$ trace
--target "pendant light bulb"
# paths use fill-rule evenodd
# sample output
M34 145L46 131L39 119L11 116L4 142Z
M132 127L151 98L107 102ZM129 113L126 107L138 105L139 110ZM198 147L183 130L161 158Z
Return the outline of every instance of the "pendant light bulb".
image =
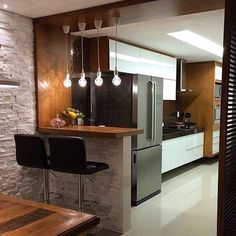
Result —
M115 28L116 26L116 34L115 49L115 65L114 78L112 80L113 85L115 86L119 86L121 83L121 78L119 77L119 73L117 68L118 66L117 67L118 62L117 53L118 55L117 48L117 42L118 30L118 26L120 23L120 17L113 17Z
M103 80L101 76L101 71L98 71L97 74L97 76L95 80L95 85L98 86L102 86L103 82Z
M67 72L65 78L65 80L63 82L64 87L67 88L71 87L72 83L70 79L69 69L68 60L68 35L70 31L70 26L68 25L64 25L63 26L62 25L63 31L66 36L66 43L65 41L66 45L66 68Z
M63 83L64 87L68 88L71 87L72 83L70 79L70 75L68 72L65 77L65 79Z
M113 85L115 86L119 86L121 83L121 77L120 79L119 74L117 70L115 70L114 73L114 78L112 80Z
M86 87L87 83L87 81L85 77L85 73L83 71L80 75L80 79L79 79L78 83L80 87Z

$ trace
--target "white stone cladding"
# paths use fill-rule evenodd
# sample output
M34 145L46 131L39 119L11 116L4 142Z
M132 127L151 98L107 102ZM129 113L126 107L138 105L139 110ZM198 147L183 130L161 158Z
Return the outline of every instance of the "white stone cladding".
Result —
M87 159L91 161L105 162L109 165L109 169L90 176L84 177L85 190L84 203L84 211L93 214L100 216L101 221L98 227L114 231L120 233L124 233L130 230L131 226L131 137L117 138L118 139L110 138L93 137L89 138L85 138L86 144ZM56 177L50 174L50 203L56 205L62 206L67 208L78 209L78 175L60 173L58 172L54 172Z
M34 67L33 42L33 26L32 19L2 10L0 10L0 74L4 75L5 77L19 81L21 84L19 88L0 88L0 193L8 194L31 199L37 199L41 198L42 192L42 185L41 171L18 166L15 160L15 146L13 136L16 133L34 133L36 120L35 103Z

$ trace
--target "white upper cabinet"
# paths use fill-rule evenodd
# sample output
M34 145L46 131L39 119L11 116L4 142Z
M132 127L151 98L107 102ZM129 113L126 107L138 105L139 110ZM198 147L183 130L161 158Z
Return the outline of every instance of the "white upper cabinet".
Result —
M176 82L176 73L177 59L169 56L163 55L161 55L161 66L162 76L160 76L166 79L175 80Z
M215 80L220 81L222 81L222 67L220 66L215 66Z
M153 76L158 77L162 77L161 66L161 55L157 53L148 50L142 49L140 49L140 61L139 74L141 74Z
M176 100L176 80L174 80L164 79L163 82L163 100Z
M129 73L138 74L139 66L139 60L140 48L136 47L126 44L118 42L117 45L117 62L118 71ZM109 40L109 54L110 66L110 70L114 71L115 69L115 55L116 57L115 50L115 41L113 40Z
M164 83L163 100L176 100L176 58L164 55L159 53L144 49L129 45L124 43L118 42L117 45L117 63L118 71L123 72L136 74L140 74L152 76L159 77L164 79ZM109 38L109 60L110 70L115 71L115 41Z

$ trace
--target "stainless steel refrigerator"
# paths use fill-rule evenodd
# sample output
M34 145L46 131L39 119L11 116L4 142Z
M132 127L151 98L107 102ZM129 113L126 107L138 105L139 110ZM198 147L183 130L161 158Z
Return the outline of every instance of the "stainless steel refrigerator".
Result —
M159 78L141 75L138 75L134 86L138 88L137 93L137 127L144 129L144 133L140 135L133 137L132 142L132 204L137 205L161 192L161 167L162 149L161 144L162 140L163 100L163 80Z
M78 108L84 107L78 102L86 100L90 102L90 112L88 122L92 124L121 127L125 127L140 128L144 129L144 133L140 135L132 137L132 204L137 205L157 194L161 191L161 164L162 150L161 146L162 138L162 122L163 100L163 79L149 76L120 73L122 81L120 87L115 87L112 83L113 73L103 73L104 84L100 87L96 87L93 82L96 75L90 75L90 85L89 94L85 95L90 99L81 98L77 97L83 92L78 93L77 88L72 91L72 101L73 107Z

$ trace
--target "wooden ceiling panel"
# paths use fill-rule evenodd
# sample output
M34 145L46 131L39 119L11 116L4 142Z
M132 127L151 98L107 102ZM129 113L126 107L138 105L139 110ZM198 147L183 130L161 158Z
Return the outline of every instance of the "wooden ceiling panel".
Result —
M94 20L99 18L103 20L103 27L113 26L113 16L121 16L121 24L126 24L144 21L154 19L158 19L162 18L195 13L214 10L223 9L225 0L158 0L154 1L146 0L130 0L128 1L123 1L91 8L65 13L44 17L38 18L35 19L35 23L43 24L50 27L60 27L64 24L69 24L71 27L71 32L78 30L77 22L85 20L87 24L86 29L94 29Z

